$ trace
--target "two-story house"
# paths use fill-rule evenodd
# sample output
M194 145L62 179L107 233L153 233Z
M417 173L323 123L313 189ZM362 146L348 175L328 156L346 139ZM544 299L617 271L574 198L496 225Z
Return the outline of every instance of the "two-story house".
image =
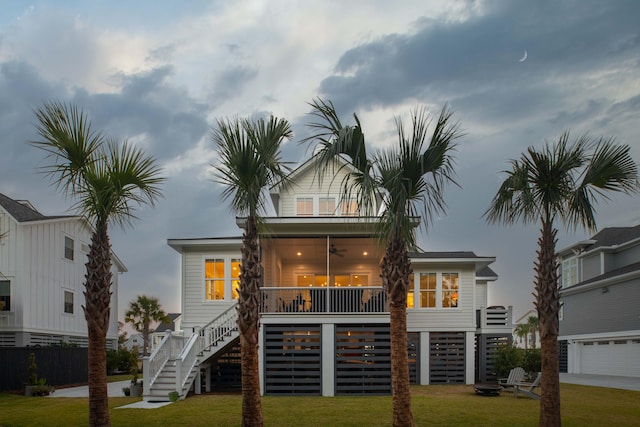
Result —
M291 172L292 186L275 185L270 191L276 216L264 218L265 225L260 237L263 271L260 342L261 392L266 395L300 395L391 394L389 317L388 305L380 277L380 264L384 251L374 233L377 217L360 216L355 200L340 200L340 186L344 170L337 167L321 180L315 176L315 157ZM411 254L413 272L407 312L411 382L418 384L470 384L491 374L491 357L498 344L511 338L511 308L487 310L488 289L497 276L488 266L495 261L494 257L477 255L470 251L454 252L423 252ZM185 391L196 376L196 391L239 383L238 339L235 325L241 237L168 239L168 244L181 255L182 339L169 333L145 363L145 399L152 400L164 397L170 388ZM242 228L245 218L237 218L237 225Z
M613 375L640 377L640 225L633 227L623 227L605 228L586 241L579 242L559 252L562 271L560 326L561 367L570 373Z
M45 216L27 201L15 200L0 193L0 302L0 346L9 347L44 346L63 343L73 344L83 347L87 347L87 326L82 307L84 303L84 282L86 257L88 253L91 233L86 222L80 216ZM118 335L117 320L118 273L126 271L125 265L113 254L113 278L110 325L107 341L110 348L117 348Z

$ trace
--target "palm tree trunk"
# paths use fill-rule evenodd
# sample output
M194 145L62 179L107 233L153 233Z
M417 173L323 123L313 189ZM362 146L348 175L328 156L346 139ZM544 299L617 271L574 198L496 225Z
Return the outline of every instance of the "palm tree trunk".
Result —
M407 344L406 309L409 277L411 273L411 268L406 246L403 240L397 238L391 240L388 245L382 263L382 281L390 303L391 364L392 384L393 416L393 426L398 427L414 426L411 403L411 396L410 392Z
M255 217L249 215L243 239L242 258L238 307L238 323L240 335L241 351L242 391L242 426L249 427L263 427L263 420L261 404L258 349L259 312L261 268L260 267L260 252L258 242L257 224Z
M106 371L106 337L109 323L111 294L110 289L112 277L111 268L111 248L106 224L93 232L88 261L86 265L85 300L84 312L88 327L88 376L89 398L89 425L93 427L102 426L110 426Z
M536 306L538 313L541 349L541 363L542 369L540 414L539 425L546 427L561 427L559 372L558 345L557 339L559 331L559 323L558 319L559 307L558 272L557 260L555 254L556 237L557 231L553 226L551 221L543 221L540 240L538 240L539 248L535 265L535 276Z

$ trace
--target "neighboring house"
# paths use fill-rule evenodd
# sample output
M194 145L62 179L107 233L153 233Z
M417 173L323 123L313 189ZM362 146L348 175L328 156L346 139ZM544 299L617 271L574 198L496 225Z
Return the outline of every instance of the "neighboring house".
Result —
M532 332L534 333L529 333L526 338L524 337L519 337L514 330L513 339L514 344L516 347L529 348L540 348L540 340L539 329ZM530 317L537 317L538 315L537 311L532 309L527 312L522 316L515 321L514 325L514 329L518 327L518 325L527 325Z
M166 322L160 322L153 332L154 333L164 333L169 330L173 331L177 331L181 330L181 313L168 313L167 316L169 318L169 322L165 323Z
M0 316L0 346L9 347L44 346L65 343L84 347L88 346L87 325L82 307L84 303L84 282L86 257L88 253L91 234L86 222L80 216L46 216L37 211L28 201L14 200L0 193L0 277L0 299L4 304ZM118 336L117 319L118 273L126 271L125 265L113 254L113 278L110 325L107 337L108 348L117 348Z
M259 337L261 384L263 395L305 395L391 394L389 316L388 305L380 277L380 263L384 252L373 232L378 218L359 216L355 200L340 203L340 185L347 163L341 163L322 180L315 177L315 158L290 173L294 185L284 188L278 184L269 190L277 216L264 218L266 231L261 234L263 277L260 333ZM489 286L498 276L488 267L496 257L478 256L471 251L457 252L427 252L410 254L413 271L411 288L408 298L407 320L411 381L415 384L468 384L487 379L492 371L491 363L497 344L511 340L511 308L487 309ZM181 255L182 328L186 344L179 358L176 352L165 360L164 346L175 346L175 336L158 345L146 363L145 382L146 400L166 397L167 393L159 383L168 383L185 395L195 377L195 391L239 385L239 347L236 326L236 304L241 252L241 237L213 237L188 239L169 239L167 243ZM192 360L188 366L177 369L182 360ZM238 227L242 228L245 218L237 218ZM175 379L175 371L182 372L181 378Z
M614 375L640 377L640 225L633 227L605 228L588 240L576 243L559 252L562 272L562 288L560 294L560 328L561 368L571 373Z
M144 345L144 341L142 333L134 333L127 338L123 345L126 349L130 351L136 348L138 356L142 356Z

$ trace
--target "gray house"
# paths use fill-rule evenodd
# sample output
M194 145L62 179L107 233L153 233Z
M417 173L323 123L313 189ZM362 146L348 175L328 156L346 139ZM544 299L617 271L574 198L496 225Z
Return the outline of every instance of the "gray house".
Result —
M572 373L631 376L640 377L640 225L633 227L605 228L588 240L576 243L559 252L562 271L560 326L561 370Z

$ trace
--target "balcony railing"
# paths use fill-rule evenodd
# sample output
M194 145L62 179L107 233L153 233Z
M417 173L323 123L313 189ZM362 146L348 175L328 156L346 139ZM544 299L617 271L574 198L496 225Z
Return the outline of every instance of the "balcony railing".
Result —
M350 313L383 313L388 312L388 305L385 291L380 287L309 287L305 288L295 287L266 287L261 289L262 297L261 313L268 313Z
M476 311L476 327L480 329L510 329L512 326L512 306L506 307L494 307L482 308Z

